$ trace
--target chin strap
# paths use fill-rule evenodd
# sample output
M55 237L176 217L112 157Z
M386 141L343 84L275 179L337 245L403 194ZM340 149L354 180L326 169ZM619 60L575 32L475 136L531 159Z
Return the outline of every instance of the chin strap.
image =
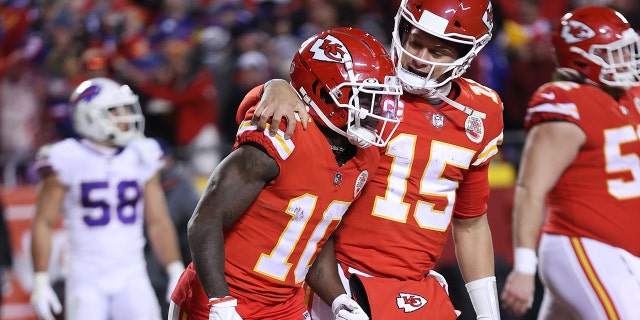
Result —
M436 97L446 102L450 105L468 115L482 119L486 119L486 114L469 107L463 105L447 97L447 95L442 93L441 90L436 89L432 89L428 95L428 96L432 97ZM451 91L450 90L450 83L448 87L447 92Z

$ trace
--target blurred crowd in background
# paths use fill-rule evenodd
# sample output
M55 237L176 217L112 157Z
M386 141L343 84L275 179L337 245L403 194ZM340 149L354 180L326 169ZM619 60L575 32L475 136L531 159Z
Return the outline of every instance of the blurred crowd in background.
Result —
M317 32L335 26L354 26L369 32L387 46L391 46L391 31L399 0L82 0L0 0L0 160L2 183L6 187L38 182L30 168L34 152L41 145L75 135L71 125L68 98L73 88L88 77L105 76L129 84L140 97L146 120L146 135L162 141L193 178L206 178L219 160L229 152L237 127L234 118L236 107L249 89L274 77L287 79L290 61L302 41ZM634 0L494 0L494 38L474 61L466 76L494 89L503 97L505 108L505 141L501 160L516 169L523 139L522 122L527 101L537 86L549 80L554 67L551 53L550 32L554 22L570 9L586 5L609 5L623 13L636 30L640 25L640 5Z
M354 26L369 32L390 49L393 20L401 0L24 0L0 0L0 190L38 183L32 167L36 150L42 145L76 135L71 124L69 99L72 89L85 79L102 75L127 84L139 95L146 122L145 135L158 139L170 158L162 179L173 220L179 230L185 231L187 222L199 197L199 191L215 166L230 151L236 132L235 111L244 96L251 88L272 78L288 79L290 61L300 44L311 35L335 26ZM504 102L505 138L501 152L494 160L498 169L490 172L491 181L499 186L512 187L524 138L523 121L528 100L537 87L550 80L554 65L550 35L552 28L564 13L577 7L591 5L611 6L625 15L634 29L640 30L640 5L637 0L493 0L494 38L480 53L465 76L492 88L500 94ZM149 271L160 295L163 291L162 266L149 260ZM504 206L504 221L509 221L512 194L507 192L493 208ZM510 238L509 224L505 222L503 229L493 235L508 244ZM186 263L190 260L186 234L180 231L181 247Z

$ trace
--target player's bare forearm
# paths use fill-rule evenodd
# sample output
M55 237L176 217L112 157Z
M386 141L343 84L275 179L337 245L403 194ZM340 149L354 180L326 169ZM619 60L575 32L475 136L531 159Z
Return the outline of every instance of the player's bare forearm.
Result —
M309 270L306 278L306 282L322 300L331 305L335 298L342 294L346 293L338 275L337 262L335 255L333 238L330 238L323 246L321 251Z
M47 271L48 267L51 250L51 238L61 214L62 203L67 190L59 181L56 174L50 174L43 178L41 182L38 186L36 200L36 212L31 224L32 242L31 249L31 253L33 261L34 271Z
M144 190L145 210L145 221L148 237L154 251L160 262L165 266L171 262L176 261L182 261L181 254L179 249L176 230L169 214L168 209L162 188L160 182L159 172L147 183Z
M279 168L275 160L258 148L248 145L243 145L224 159L214 171L208 182L203 194L188 225L188 236L194 267L200 281L209 297L222 297L229 294L224 272L225 251L224 246L224 228L233 224L250 206L267 183L279 175Z
M153 226L147 228L150 242L159 261L165 266L174 261L182 261L181 254L179 249L176 230L171 220L169 219L163 219L163 221L157 223Z
M566 168L573 162L586 138L585 134L577 125L566 122L550 122L536 125L529 131L523 150L522 160L516 185L513 214L514 226L514 248L523 247L535 249L541 225L544 218L544 199ZM557 139L560 135L564 139Z
M494 276L494 256L491 233L486 214L480 216L466 219L454 218L453 221L452 234L456 250L457 261L465 283L487 277Z

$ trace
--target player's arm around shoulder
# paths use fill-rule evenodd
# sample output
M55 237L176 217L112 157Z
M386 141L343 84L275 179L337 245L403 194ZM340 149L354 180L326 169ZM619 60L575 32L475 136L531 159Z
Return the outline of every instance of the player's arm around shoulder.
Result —
M309 119L306 105L300 99L295 91L287 81L282 79L272 79L265 84L256 87L249 92L244 98L237 111L236 120L239 124L250 115L251 124L255 125L260 132L268 127L270 136L276 135L279 128L281 128L281 120L286 119L286 127L282 127L284 134L284 138L289 139L295 130L298 117L302 120L301 124L305 130Z
M224 228L228 227L241 217L268 183L279 175L280 169L276 161L257 143L248 142L241 145L228 155L216 168L209 179L188 226L188 237L192 254L193 264L199 279L209 297L224 297L230 294L224 276Z

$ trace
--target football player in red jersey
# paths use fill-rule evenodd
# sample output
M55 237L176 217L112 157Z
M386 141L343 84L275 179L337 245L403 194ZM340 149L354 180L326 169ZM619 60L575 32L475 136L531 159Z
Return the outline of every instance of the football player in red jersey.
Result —
M492 6L488 0L403 0L396 16L393 34L393 49L398 75L405 89L397 116L402 121L387 146L379 148L381 159L380 165L360 197L349 209L328 247L335 246L335 256L324 250L308 274L306 281L317 295L310 298L313 319L333 319L333 312L340 311L340 302L357 289L350 282L366 293L366 298L356 296L360 305L368 305L371 316L376 319L455 319L456 315L440 276L433 271L436 261L440 257L450 228L454 237L459 265L476 312L479 319L499 319L492 240L486 214L489 191L488 166L502 140L502 103L496 92L473 81L461 77L472 60L491 38L492 20ZM242 116L247 107L259 103L253 122L262 127L271 122L271 128L283 118L288 121L305 114L291 88L284 81L270 82L260 96L260 86L246 97L238 112Z
M513 214L514 228L515 265L507 280L501 299L504 307L517 315L522 315L529 309L535 289L533 280L540 258L539 274L545 287L545 291L538 319L637 319L640 302L640 244L637 233L640 228L640 65L640 38L621 14L607 7L581 7L565 15L554 29L552 37L557 63L555 81L543 85L532 95L524 125L528 131L517 182Z
M390 56L380 42L361 30L349 28L334 28L307 39L292 59L291 82L296 91L310 108L311 120L305 132L298 130L288 141L283 138L284 123L275 136L266 134L250 123L253 107L239 127L233 151L214 171L189 224L188 231L193 260L182 276L172 296L169 319L211 320L266 319L301 320L309 319L302 284L310 266L352 202L360 196L365 184L377 169L379 157L377 146L385 145L398 124L396 110L402 88ZM369 319L354 301L346 300L342 311L348 319Z

